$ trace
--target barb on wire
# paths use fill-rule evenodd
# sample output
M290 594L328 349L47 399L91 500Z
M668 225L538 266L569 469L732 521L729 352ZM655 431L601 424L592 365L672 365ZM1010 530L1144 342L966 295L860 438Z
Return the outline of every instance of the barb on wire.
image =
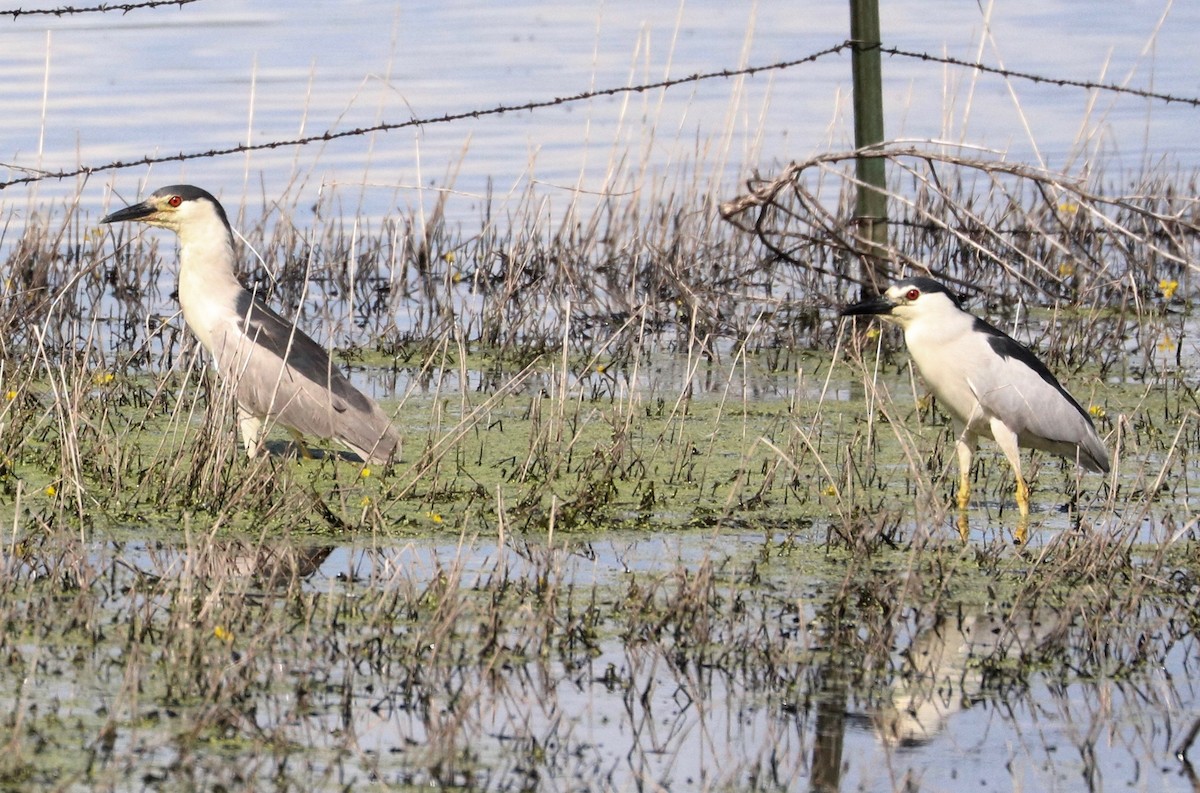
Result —
M61 179L99 172L170 162L209 158L276 148L300 146L381 132L387 132L413 127L446 123L568 104L602 97L643 92L713 79L756 74L763 71L783 69L811 63L826 56L839 53L852 45L848 40L797 59L765 65L712 71L647 83L586 91L571 95L516 104L505 104L485 109L479 109L399 122L388 122L341 131L329 131L311 136L253 144L245 144L197 152L181 152L173 155L149 156L134 161L115 161L101 165L80 167L72 170L40 172L32 175L0 182L0 189L50 179Z
M124 13L139 9L163 6L181 6L200 1L198 0L145 0L144 2L104 4L94 6L82 7L65 6L45 9L19 9L0 10L0 17L10 16L15 19L21 16L63 16L86 13L103 13L117 11Z
M439 124L569 104L601 97L644 92L713 79L752 75L809 64L829 55L840 53L856 44L854 40L847 40L797 59L735 69L722 69L634 85L584 91L571 95L497 106L399 122L386 122L369 126L296 138L167 155L150 156L128 161L119 160L95 166L82 166L73 170L41 171L0 183L0 190L16 185L155 164L203 159L284 147L295 147L426 125ZM1099 90L1200 107L1200 98L1189 97L1131 88L1114 84L1052 77L991 66L958 58L877 45L881 52L889 55L974 69L985 73L1059 86ZM139 3L104 5L87 8L67 8L27 11L2 11L0 15L37 13L46 14L92 11L128 10L164 5L185 5L199 0L148 0Z
M889 55L973 69L980 72L1010 78L1020 79L1036 83L1104 91L1158 100L1168 103L1178 103L1200 108L1200 98L1157 92L1114 84L1064 78L1049 77L1033 73L992 66L949 56L934 55L924 52L910 51L894 47L879 46L880 53Z

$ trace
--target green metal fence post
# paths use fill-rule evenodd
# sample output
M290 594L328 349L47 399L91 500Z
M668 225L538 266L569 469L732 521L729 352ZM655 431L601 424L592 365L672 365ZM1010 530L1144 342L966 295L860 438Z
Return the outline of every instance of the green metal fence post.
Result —
M859 150L883 143L884 138L879 17L878 0L850 0L851 20L852 57L855 145ZM856 205L856 221L860 237L866 241L863 247L863 282L881 285L888 280L887 251L887 206L885 158L859 153L856 162L856 175L859 182Z

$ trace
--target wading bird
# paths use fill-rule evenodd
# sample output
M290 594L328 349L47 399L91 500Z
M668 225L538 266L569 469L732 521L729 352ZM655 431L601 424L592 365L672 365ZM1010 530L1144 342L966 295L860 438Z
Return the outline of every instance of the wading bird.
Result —
M841 316L876 315L903 328L907 349L928 386L952 418L960 472L957 499L960 512L959 529L965 533L970 491L969 472L978 437L993 437L1009 461L1016 477L1016 496L1021 518L1016 539L1024 542L1029 511L1029 490L1022 475L1019 447L1042 450L1074 460L1087 471L1109 472L1109 455L1088 414L1032 352L1000 330L964 310L957 299L941 283L921 276L898 281L878 297L843 308Z
M402 439L378 405L351 384L322 347L243 286L236 277L233 234L222 206L210 193L188 184L160 188L144 201L108 215L101 223L136 221L174 231L179 237L179 271L178 294L185 322L211 356L218 372L236 395L240 433L250 458L261 452L267 429L275 423L287 428L304 453L303 435L338 440L367 461L386 462L398 459Z

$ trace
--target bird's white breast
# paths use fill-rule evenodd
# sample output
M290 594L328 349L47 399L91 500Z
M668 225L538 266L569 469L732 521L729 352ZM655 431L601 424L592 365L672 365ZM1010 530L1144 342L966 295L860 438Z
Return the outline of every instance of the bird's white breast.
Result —
M971 376L978 368L987 366L996 358L984 335L972 332L975 318L964 312L954 310L915 320L905 329L906 345L925 382L942 405L952 416L978 434L991 434L987 427L987 416L980 411L978 392L981 378Z
M223 224L216 220L211 229L206 222L180 232L180 253L179 298L185 321L206 349L214 356L221 337L229 329L240 325L241 318L237 310L238 298L245 290L237 279L233 264L232 242Z

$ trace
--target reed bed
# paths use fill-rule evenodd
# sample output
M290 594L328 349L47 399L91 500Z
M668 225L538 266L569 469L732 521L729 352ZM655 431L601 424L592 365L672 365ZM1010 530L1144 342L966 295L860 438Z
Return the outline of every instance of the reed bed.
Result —
M485 205L480 229L469 235L446 224L441 206L422 217L388 217L377 230L343 218L312 226L305 215L337 217L330 207L267 206L244 230L245 279L370 382L410 437L405 463L351 494L344 466L242 461L231 426L230 405L175 311L172 252L156 242L133 243L126 229L91 230L70 206L33 215L12 250L0 314L3 325L4 452L21 473L9 485L57 493L53 502L87 524L97 504L123 503L126 512L203 508L219 522L234 514L275 515L279 493L307 492L317 523L383 530L467 498L488 522L514 509L517 525L598 526L612 522L723 520L768 506L762 518L810 521L836 515L842 536L858 536L855 515L888 513L890 470L905 471L906 498L935 507L945 499L944 442L921 442L914 429L945 427L890 334L877 344L846 336L835 314L864 272L845 198L844 157L786 168L779 178L722 207L731 227L698 195L655 195L653 203L604 201L549 230L539 225L536 196L528 195L502 232ZM1048 361L1119 445L1138 448L1125 477L1109 482L1108 511L1150 479L1182 484L1197 402L1187 380L1195 361L1189 331L1195 221L1189 185L1152 178L1117 196L1101 191L1102 177L1083 182L1012 166L904 150L890 155L899 166L892 268L918 268L975 291L972 307L1007 326ZM830 408L830 392L858 380L863 394ZM879 449L879 415L899 443Z
M697 779L708 789L789 790L798 778L890 789L919 784L901 750L935 742L960 713L985 702L1009 730L1029 728L1019 713L1054 707L1077 729L1078 758L1041 772L1098 780L1097 733L1118 719L1112 745L1134 765L1189 753L1186 673L1196 662L1196 496L1189 467L1199 446L1190 307L1194 298L1193 184L1158 175L1122 191L994 164L898 152L893 267L919 267L976 292L971 304L1032 344L1091 411L1117 456L1111 478L1083 477L1057 459L1034 458L1035 543L1011 547L1011 477L999 455L980 455L972 535L964 545L951 528L952 439L893 335L849 335L834 312L862 281L841 159L798 165L725 207L686 192L577 210L547 230L532 193L501 223L486 204L477 229L448 225L443 212L387 218L376 228L294 205L244 209L246 279L323 343L391 410L406 439L404 460L386 470L347 462L333 453L300 462L280 435L269 456L248 461L237 446L231 402L175 313L170 246L92 228L67 206L34 214L10 253L0 310L0 498L12 509L0 556L0 674L10 703L0 780L7 786L352 789L439 785L482 790L553 789L552 778L593 789L672 787ZM858 731L883 761L843 768L842 741Z

